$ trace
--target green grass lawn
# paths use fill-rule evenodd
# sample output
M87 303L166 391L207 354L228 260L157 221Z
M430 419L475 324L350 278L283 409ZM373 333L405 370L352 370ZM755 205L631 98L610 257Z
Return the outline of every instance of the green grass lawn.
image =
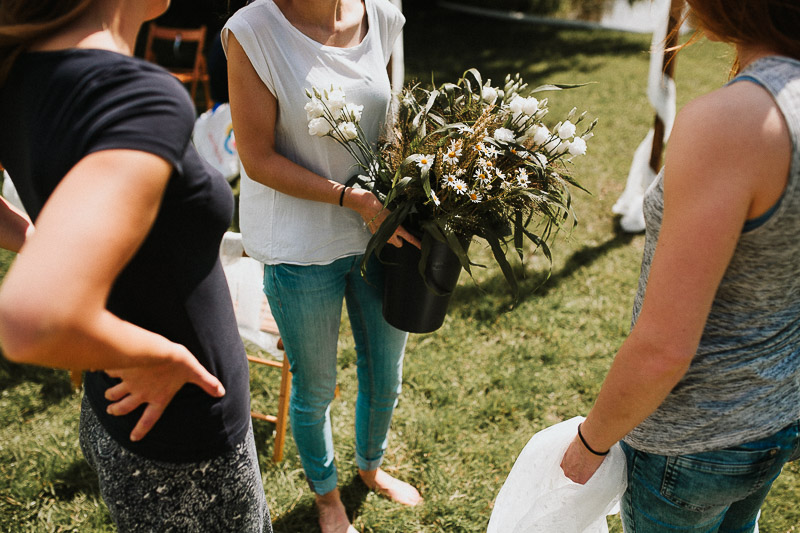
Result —
M477 269L474 282L463 274L443 328L431 334L410 336L406 356L404 389L393 424L385 469L419 487L426 501L414 509L399 507L370 492L358 481L354 462L353 411L356 390L355 353L346 322L340 339L340 396L332 411L343 498L357 528L365 532L485 532L495 497L518 454L533 432L588 411L616 350L628 331L644 236L621 234L610 209L624 187L632 153L652 123L653 113L646 99L649 36L601 31L577 31L474 18L431 7L421 7L408 15L405 37L407 78L427 81L456 80L470 66L498 82L508 73L520 72L532 87L543 83L592 83L586 87L551 95L552 117L561 117L574 105L600 120L586 156L577 159L573 173L591 193L574 192L578 226L555 237L552 276L540 287L549 266L537 256L528 265L519 303L512 311L499 268ZM71 392L66 372L12 365L0 359L0 532L99 532L112 530L93 475L81 456L77 436L79 394ZM290 436L283 463L271 463L273 426L256 420L255 429L264 485L277 533L317 532L315 508ZM729 49L703 41L680 54L676 71L679 105L724 83L731 58ZM785 533L799 529L800 469L796 463L786 468L767 501L760 525L761 533ZM277 372L253 367L252 394L254 406L273 410L277 397ZM471 249L488 261L490 253L476 240ZM0 275L14 257L0 254ZM609 520L613 532L622 531L615 516Z

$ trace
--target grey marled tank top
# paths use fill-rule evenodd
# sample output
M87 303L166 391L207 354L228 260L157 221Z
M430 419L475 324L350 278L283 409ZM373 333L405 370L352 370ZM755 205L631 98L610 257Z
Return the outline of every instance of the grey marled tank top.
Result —
M743 230L732 259L718 289L696 354L688 371L662 405L623 439L632 446L646 452L668 455L694 453L733 446L768 436L800 418L800 61L782 57L768 57L755 61L732 82L755 82L772 94L783 114L791 135L792 157L788 183L783 195L773 212L755 228ZM641 273L633 313L634 324L639 314L663 215L663 171L646 194L644 208L647 230Z

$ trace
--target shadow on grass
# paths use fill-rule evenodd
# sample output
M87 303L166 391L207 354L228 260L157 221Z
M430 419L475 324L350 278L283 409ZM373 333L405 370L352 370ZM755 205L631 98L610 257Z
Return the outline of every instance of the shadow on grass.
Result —
M292 533L315 532L319 531L318 520L318 513L314 504L310 504L297 506L287 513L282 515L273 522L273 528L276 533ZM339 488L342 500L348 516L352 522L359 512L370 491L358 476L354 476L349 483Z
M60 471L55 471L50 481L53 487L53 493L56 498L62 501L70 501L78 494L82 494L99 496L99 486L96 474L84 459L80 459L73 462L64 469Z
M72 390L68 372L63 370L27 365L14 364L0 354L0 392L24 382L34 382L42 385L41 394L45 404L54 404L71 394Z
M615 249L629 245L637 235L622 231L617 218L615 222L615 232L612 238L595 246L585 246L572 254L559 271L552 273L548 280L546 272L525 272L521 265L515 265L515 271L520 281L519 297L516 304L517 306L533 298L544 298L551 291L570 278L581 269L590 265ZM480 321L493 320L501 313L509 311L512 303L510 297L485 298L487 294L508 294L507 282L499 270L496 275L484 281L478 286L474 283L469 283L458 288L453 294L450 310L462 317L472 317Z
M407 21L404 32L406 78L430 83L432 73L437 84L446 81L454 81L469 68L480 64L483 78L492 78L495 84L500 83L507 73L518 73L533 86L543 83L579 83L593 80L559 80L554 77L567 69L589 74L600 66L590 58L597 57L641 55L647 57L649 42L638 35L621 32L573 29L516 21L489 19L474 15L460 13L430 5L404 11Z

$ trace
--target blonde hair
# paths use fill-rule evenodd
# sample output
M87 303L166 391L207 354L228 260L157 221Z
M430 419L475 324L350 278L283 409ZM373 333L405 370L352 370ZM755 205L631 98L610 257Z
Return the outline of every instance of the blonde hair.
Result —
M95 0L1 0L0 5L0 86L4 83L17 57L32 43L62 28L75 20L88 9Z

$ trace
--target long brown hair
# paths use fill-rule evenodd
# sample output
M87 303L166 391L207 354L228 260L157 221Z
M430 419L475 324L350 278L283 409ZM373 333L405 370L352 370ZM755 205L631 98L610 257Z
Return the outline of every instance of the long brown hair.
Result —
M1 0L0 5L0 86L4 83L15 60L26 47L37 40L48 35L75 20L92 4L95 0Z
M785 56L800 59L800 2L796 0L686 0L691 9L691 16L701 30L709 32L722 40L733 44L765 46Z

